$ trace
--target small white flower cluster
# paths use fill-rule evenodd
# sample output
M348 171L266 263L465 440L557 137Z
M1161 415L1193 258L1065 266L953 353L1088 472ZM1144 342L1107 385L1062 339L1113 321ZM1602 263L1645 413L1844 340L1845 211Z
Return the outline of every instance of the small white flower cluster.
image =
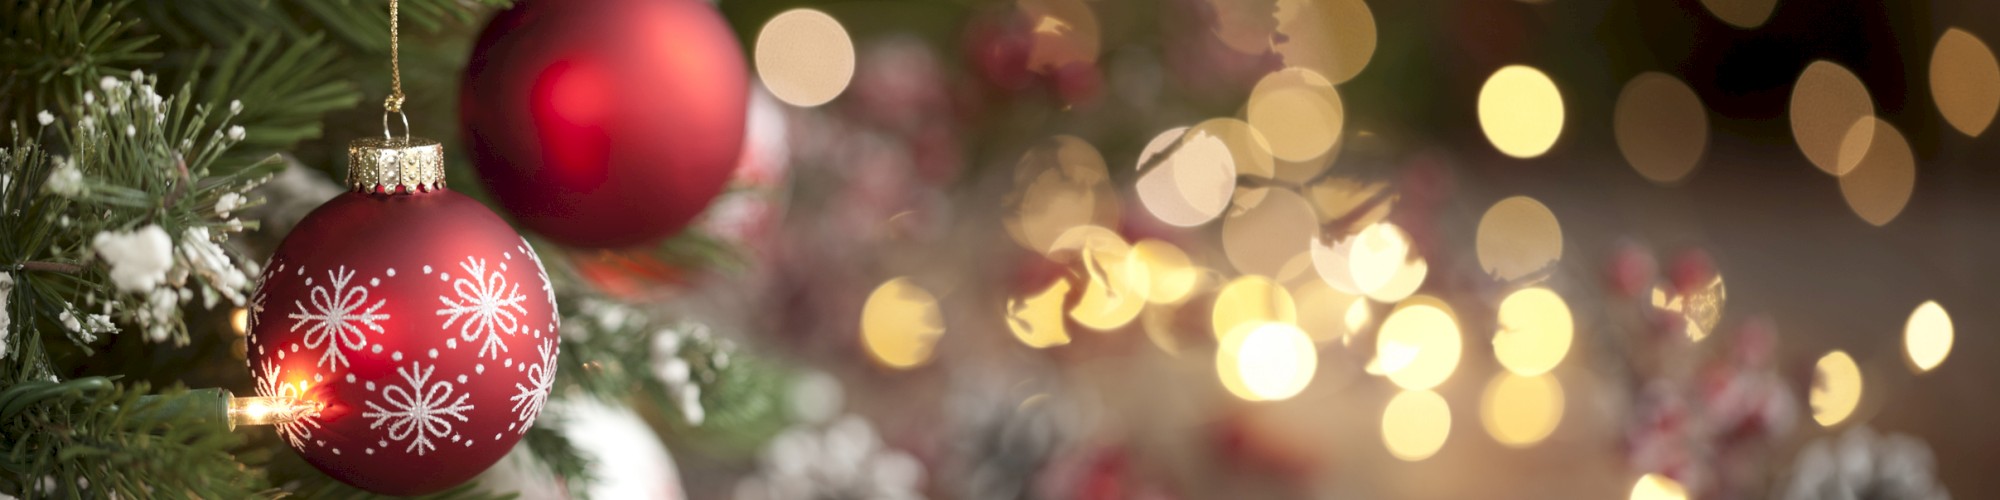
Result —
M11 353L8 348L8 342L11 332L11 324L9 304L14 280L11 273L0 272L0 359L6 359Z
M81 171L69 157L58 156L52 159L56 165L44 187L52 193L64 197L73 197L82 193L84 189L83 175Z
M192 227L183 231L181 240L177 246L159 225L149 225L132 231L108 231L97 235L92 242L93 250L109 265L111 278L119 292L140 295L144 302L133 312L131 319L144 328L150 340L161 341L173 333L173 325L181 305L193 299L193 291L187 286L190 275L208 286L203 287L203 307L213 307L220 297L238 305L244 304L244 294L252 285L247 271L236 265L205 227ZM110 325L108 315L93 315L81 323L67 316L64 321L71 331L81 333L86 340L94 339L94 334L110 330L97 325Z
M684 337L682 333L673 329L658 331L654 336L653 354L655 374L663 381L685 420L691 425L700 426L705 420L705 410L700 401L702 391L700 385L694 380L692 366L682 355ZM711 333L705 325L696 324L686 329L686 337L701 342L711 342ZM719 368L726 365L727 357L720 354L719 350L713 360Z
M805 498L922 499L919 488L925 473L923 464L908 453L886 447L870 424L859 416L848 414L823 427L813 424L792 427L772 439L761 454L759 473L738 483L733 496L738 500L771 500Z
M97 339L97 334L104 333L115 333L119 330L111 321L108 314L88 314L80 318L71 310L66 309L59 318L66 330L75 335L82 341L86 343L93 342Z

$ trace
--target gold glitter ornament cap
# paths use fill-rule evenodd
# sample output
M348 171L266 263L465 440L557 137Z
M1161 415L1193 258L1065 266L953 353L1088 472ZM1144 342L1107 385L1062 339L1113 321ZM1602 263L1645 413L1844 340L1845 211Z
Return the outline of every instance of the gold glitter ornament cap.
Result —
M382 138L362 138L350 142L347 184L350 189L361 192L395 195L434 191L446 187L442 144L435 140L411 135L408 116L403 109L405 98L401 86L399 55L398 0L389 0L389 7L392 90L384 102ZM404 134L400 138L391 133L390 114L395 114L402 122Z
M436 140L406 135L402 137L372 137L353 140L349 145L349 163L346 183L350 189L363 192L389 194L427 192L446 187L442 144Z

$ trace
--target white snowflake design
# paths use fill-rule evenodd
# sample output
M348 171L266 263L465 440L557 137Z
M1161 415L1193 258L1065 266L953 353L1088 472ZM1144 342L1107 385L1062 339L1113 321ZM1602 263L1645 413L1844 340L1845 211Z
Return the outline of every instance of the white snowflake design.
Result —
M556 296L545 265L532 245L523 237L521 248L531 259L536 265L548 303L552 306L556 303ZM554 315L555 321L560 322L560 315Z
M510 336L516 334L520 327L516 314L526 315L526 311L522 304L527 298L518 291L518 283L510 284L499 270L488 274L485 260L469 257L459 265L468 273L468 277L455 280L453 287L459 300L440 295L440 300L446 306L435 313L440 316L449 316L443 327L449 328L463 317L466 321L460 324L460 338L468 343L485 337L476 356L496 358L507 349L500 335L503 331Z
M372 419L369 428L376 429L388 424L389 439L396 441L411 441L404 451L422 455L437 448L430 438L443 439L453 434L452 422L446 416L463 423L469 420L464 413L474 409L473 405L465 403L470 394L458 394L454 401L454 384L445 380L429 383L437 366L425 367L414 361L409 367L398 367L397 372L409 386L391 384L380 391L387 408L374 401L367 401L363 417Z
M262 376L257 377L255 391L259 397L275 397L298 398L303 396L303 384L290 385L279 382L282 378L282 368L272 360L267 359L262 364ZM305 416L276 426L279 434L283 437L296 449L303 449L306 443L311 440L314 428L321 427L315 416Z
M390 315L377 313L387 300L378 300L363 310L369 296L365 286L348 287L348 282L355 276L355 272L342 266L328 273L332 287L330 292L326 286L314 286L311 293L312 307L310 311L304 303L295 301L298 312L289 314L288 318L297 320L290 330L297 331L300 327L311 325L304 338L305 348L318 349L325 343L325 349L316 365L324 367L330 364L329 372L337 371L349 364L342 348L359 350L369 345L361 326L377 333L385 332L378 321L388 319Z
M515 402L512 410L518 413L517 420L521 423L517 427L517 431L524 434L538 416L552 389L559 349L555 344L552 336L544 339L537 349L541 360L540 364L523 363L527 377L527 384L515 383L517 394L508 399Z

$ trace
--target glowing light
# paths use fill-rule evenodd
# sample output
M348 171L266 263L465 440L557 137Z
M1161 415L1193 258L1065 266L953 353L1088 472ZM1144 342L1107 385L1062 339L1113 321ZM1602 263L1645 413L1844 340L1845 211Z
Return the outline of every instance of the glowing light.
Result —
M1115 330L1135 319L1146 304L1146 298L1151 286L1145 263L1133 258L1132 248L1111 230L1096 226L1080 226L1065 233L1051 246L1053 255L1075 251L1086 277L1082 294L1070 313L1070 317L1086 328L1102 331Z
M831 101L847 88L855 72L856 57L853 43L846 31L836 19L821 11L809 9L794 9L779 14L766 23L758 35L754 56L759 78L775 98L795 106L812 107Z
M1525 376L1503 373L1494 377L1484 390L1480 411L1485 430L1499 442L1510 447L1521 448L1534 445L1549 436L1560 424L1564 411L1564 396L1560 383L1551 375Z
M1874 115L1874 105L1866 87L1859 78L1846 68L1834 62L1820 60L1812 63L1803 71L1796 83L1791 97L1789 115L1794 138L1807 158L1824 172L1844 176L1853 165L1842 165L1840 161L1843 140L1858 123Z
M1032 43L1027 63L1029 70L1046 74L1072 64L1088 64L1096 62L1100 49L1100 29L1096 18L1089 6L1080 0L1018 0L1017 5L1020 12L1035 28L1032 33Z
M1288 278L1282 271L1285 266L1306 253L1313 234L1317 234L1318 226L1310 204L1301 196L1287 189L1273 188L1265 190L1260 200L1238 200L1247 205L1242 211L1231 214L1224 219L1221 232L1223 249L1230 262L1242 273Z
M1503 281L1515 281L1549 270L1562 256L1563 243L1561 227L1554 214L1546 206L1532 198L1524 196L1515 196L1498 201L1486 211L1479 224L1476 236L1476 249L1481 265L1489 274Z
M1904 336L1904 347L1909 360L1918 373L1928 372L1941 364L1949 356L1954 340L1954 328L1950 318L1945 309L1935 301L1926 301L1915 309L1907 321Z
M1502 152L1515 158L1532 158L1544 154L1554 145L1563 128L1565 110L1561 95L1554 82L1540 70L1526 66L1512 65L1497 70L1484 84L1478 97L1478 116L1483 131L1491 143Z
M917 366L929 360L936 342L945 331L943 319L934 296L906 278L899 277L884 282L871 293L863 306L860 325L863 343L874 359L892 368L905 369Z
M1248 123L1265 135L1276 158L1289 161L1305 161L1312 160L1327 152L1341 136L1344 118L1344 109L1339 94L1326 78L1310 69L1291 68L1267 74L1254 88L1248 100L1247 113Z
M1272 46L1281 56L1286 66L1310 68L1336 84L1348 81L1360 73L1371 60L1377 46L1377 28L1371 10L1363 0L1278 0L1276 13L1277 30L1283 37Z
M1421 286L1428 273L1428 262L1420 256L1413 256L1413 258L1399 266L1388 282L1366 294L1370 299L1378 302L1389 303L1400 301L1414 294Z
M241 307L237 307L232 310L230 317L230 323L232 330L236 335L241 336L246 334L248 327L248 309Z
M1022 343L1035 348L1043 348L1067 344L1070 340L1064 320L1063 303L1072 286L1067 280L1057 280L1044 290L1026 297L1009 299L1006 306L1005 319L1010 330Z
M1305 194L1324 223L1343 218L1351 218L1354 227L1365 227L1379 222L1389 214L1392 203L1379 203L1371 206L1365 214L1352 214L1371 199L1387 189L1387 182L1368 183L1341 177L1327 177L1309 185Z
M1955 27L1947 30L1939 39L1934 49L1929 69L1930 86L1939 111L1950 125L1960 132L1973 137L1981 135L1991 123L2000 106L2000 65L1991 49L1973 34Z
M1437 386L1450 377L1461 358L1462 341L1456 320L1448 305L1439 300L1425 295L1411 298L1398 306L1381 325L1377 339L1377 357L1380 369L1393 383L1407 390L1426 390Z
M1493 341L1496 357L1508 371L1524 376L1541 375L1551 370L1564 359L1572 343L1574 326L1570 310L1561 296L1545 288L1528 288L1514 292L1501 302L1498 314L1499 331Z
M1450 434L1451 418L1449 405L1444 398L1429 390L1407 390L1399 393L1389 401L1383 413L1381 428L1384 443L1392 455L1399 459L1407 461L1420 461L1429 458L1442 448Z
M1697 167L1708 143L1709 131L1707 112L1697 95L1685 83L1674 77L1660 72L1648 72L1631 79L1620 93L1614 113L1614 133L1617 144L1626 161L1644 177L1655 183L1666 185L1678 183Z
M1363 293L1369 293L1382 288L1395 278L1409 260L1411 245L1409 237L1400 227L1389 223L1378 223L1365 228L1340 246L1345 246L1349 276L1356 290ZM1341 253L1342 248L1338 246L1333 249L1336 254Z
M1908 142L1892 124L1870 116L1853 125L1840 148L1840 163L1852 166L1840 178L1841 192L1849 207L1864 220L1873 226L1883 226L1894 220L1904 208L1911 197L1915 182L1915 160ZM1867 144L1863 148L1856 144Z
M1191 174L1177 177L1185 195L1199 206L1208 206L1202 203L1214 193L1219 185L1226 185L1233 191L1235 183L1235 175L1246 175L1268 179L1275 175L1274 159L1270 142L1262 132L1243 120L1232 118L1215 118L1198 123L1186 133L1191 137L1202 135L1212 137L1221 142L1228 151L1235 169L1231 176L1221 182L1214 182L1219 169L1201 169L1207 174L1198 176Z
M1131 258L1143 265L1149 277L1150 289L1146 296L1147 301L1157 304L1173 304L1185 300L1200 280L1200 270L1192 266L1191 259L1179 248L1162 240L1146 239L1134 245Z
M1727 293L1723 277L1718 273L1710 282L1687 294L1674 294L1662 287L1656 286L1651 290L1652 306L1658 309L1682 314L1686 321L1686 335L1693 341L1699 342L1709 334L1719 322L1727 299Z
M1148 143L1140 156L1139 165L1144 166L1179 141L1180 147L1150 170L1142 172L1135 184L1135 191L1143 205L1155 218L1170 225L1185 227L1197 226L1213 220L1225 210L1233 190L1236 168L1227 146L1218 138L1205 134L1189 135L1187 126L1163 132ZM1192 186L1207 185L1208 189L1191 198L1183 192L1183 184ZM1181 171L1188 171L1189 181L1184 183L1179 179Z
M1269 322L1295 323L1297 319L1296 304L1288 291L1264 276L1248 275L1230 281L1215 296L1211 319L1211 329L1218 339L1244 325Z
M229 397L226 412L229 418L230 429L242 425L280 425L290 423L298 419L316 416L325 408L322 403L310 399L287 397ZM303 393L304 385L301 381L299 393Z
M1224 385L1232 394L1249 401L1274 401L1287 399L1299 393L1309 384L1317 368L1317 354L1313 342L1297 327L1282 323L1256 323L1241 325L1222 338L1217 355L1218 374Z
M1297 303L1298 324L1315 342L1324 343L1338 339L1345 343L1371 321L1371 313L1362 297L1337 291L1319 280L1306 279L1294 287L1292 293Z
M1276 20L1273 16L1269 3L1260 6L1256 3L1231 0L1206 0L1206 4L1216 16L1213 21L1213 31L1218 40L1231 49L1244 54L1262 55L1271 50L1272 36L1276 28Z
M1837 425L1853 414L1862 398L1864 381L1858 365L1846 352L1835 350L1820 358L1816 364L1813 383L1808 395L1814 419L1823 426L1830 427Z
M1657 474L1646 474L1635 483L1629 498L1633 500L1686 500L1688 495L1684 487L1679 483L1670 478Z
M1087 142L1072 136L1056 136L1047 143L1029 150L1015 167L1014 186L1018 190L1003 201L1010 212L1003 225L1013 239L1026 248L1048 254L1057 238L1075 227L1085 225L1115 226L1118 218L1118 201L1112 189L1102 156Z
M1774 10L1778 0L1702 0L1702 4L1713 14L1724 22L1739 28L1748 29L1755 28L1766 22Z

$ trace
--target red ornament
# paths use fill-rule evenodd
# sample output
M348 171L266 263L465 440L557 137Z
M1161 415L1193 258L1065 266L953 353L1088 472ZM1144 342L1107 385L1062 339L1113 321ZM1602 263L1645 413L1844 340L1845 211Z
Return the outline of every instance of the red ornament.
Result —
M381 494L410 495L439 491L473 478L511 450L539 414L553 381L559 343L554 295L535 251L499 217L476 201L431 182L377 190L374 182L358 183L370 192L346 192L316 209L291 231L267 264L251 306L248 351L258 396L304 397L324 405L319 415L279 426L279 434L311 464L335 479ZM422 148L391 145L373 151L406 152ZM441 149L430 143L431 158L441 171ZM350 183L357 176L392 173L350 171Z
M709 3L693 0L589 0L564 2L524 1L497 15L477 39L462 87L461 123L483 183L507 213L526 228L566 245L594 248L632 247L673 235L704 210L729 181L744 140L749 86L741 46L721 16Z

